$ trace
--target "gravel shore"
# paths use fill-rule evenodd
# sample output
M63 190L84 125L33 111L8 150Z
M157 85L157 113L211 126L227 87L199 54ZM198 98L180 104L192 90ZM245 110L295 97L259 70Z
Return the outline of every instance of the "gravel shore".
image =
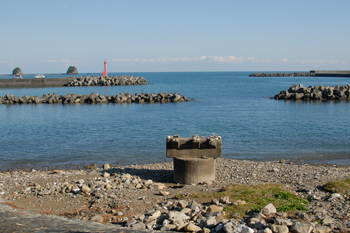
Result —
M310 223L314 232L347 232L350 228L350 213L349 194L333 194L323 191L322 186L331 181L338 180L350 177L350 167L346 166L295 164L267 162L258 162L220 158L216 160L216 181L209 184L200 184L184 185L172 183L173 163L160 163L144 165L116 166L105 164L102 168L92 165L80 170L62 170L40 171L33 170L23 171L19 170L0 173L0 201L15 208L27 210L37 213L63 216L67 218L85 220L108 224L116 224L139 230L177 230L170 227L177 224L169 218L170 212L179 211L190 208L188 215L192 218L180 220L187 224L181 231L190 230L191 225L200 226L193 217L196 210L208 219L214 216L206 213L211 209L199 204L198 208L191 214L191 202L186 206L179 207L179 201L173 198L176 194L191 198L191 193L217 191L228 185L237 183L247 185L265 184L270 183L284 185L287 190L300 196L308 199L310 203L306 206L308 210L307 214L300 217L297 222ZM208 229L214 232L229 232L228 228L223 228L229 223L233 226L241 226L248 227L256 232L268 229L275 231L272 225L278 225L276 221L272 224L271 216L253 216L247 219L238 220L226 215L224 219L215 216L217 224L211 228L203 226L200 231ZM266 227L259 228L251 222L253 218ZM322 227L317 225L317 219L328 220ZM282 218L296 222L288 213ZM163 216L169 216L163 221L160 225L159 220ZM146 222L155 217L153 224ZM159 210L159 216L152 215ZM225 206L220 201L219 206ZM273 215L274 220L277 215Z

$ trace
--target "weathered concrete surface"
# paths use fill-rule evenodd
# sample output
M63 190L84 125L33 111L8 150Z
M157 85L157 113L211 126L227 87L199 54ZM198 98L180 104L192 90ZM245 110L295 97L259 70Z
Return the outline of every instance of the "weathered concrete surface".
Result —
M166 156L169 158L199 158L203 157L210 158L216 158L221 157L222 151L222 141L220 136L212 136L207 138L194 135L192 138L188 137L181 137L177 135L173 136L168 136L167 141L167 152Z
M75 79L77 77L69 77L65 78L52 78L32 79L0 79L0 88L10 88L37 87L59 87L63 86L67 83Z
M174 179L175 183L188 184L197 184L203 182L208 182L215 181L215 158L192 158L180 159L174 158Z
M211 136L207 138L195 135L191 138L186 136L182 138L178 135L167 137L167 158L174 158L174 182L184 184L197 184L203 182L210 182L215 181L215 158L218 158L222 156L222 141L220 136Z

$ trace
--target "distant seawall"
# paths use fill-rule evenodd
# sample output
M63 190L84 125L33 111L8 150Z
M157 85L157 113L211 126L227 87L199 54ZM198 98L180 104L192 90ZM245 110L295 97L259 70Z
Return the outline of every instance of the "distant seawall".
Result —
M253 77L300 77L304 76L308 77L312 76L321 77L319 76L334 77L350 77L350 71L346 70L312 70L309 72L282 72L262 73L264 72L255 73L248 76Z
M32 87L62 87L69 82L74 80L77 77L68 77L66 78L52 78L32 79L0 79L0 88L13 88Z
M350 71L348 70L311 70L310 73L315 75L316 76L320 76L337 77L350 77Z
M46 87L52 87L75 86L103 86L126 85L144 85L148 84L147 80L142 77L137 77L125 75L119 76L111 76L107 77L97 76L75 77L52 78L26 79L0 79L0 88L17 88Z
M310 72L280 72L268 73L258 72L260 73L255 73L248 76L253 77L294 77L311 76L315 76L315 74L313 74Z

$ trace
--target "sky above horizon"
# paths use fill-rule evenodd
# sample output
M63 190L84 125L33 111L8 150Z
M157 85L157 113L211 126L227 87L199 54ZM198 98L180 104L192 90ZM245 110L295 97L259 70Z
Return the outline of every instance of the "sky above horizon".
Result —
M156 0L137 0L127 1L111 0L99 1L77 0L73 1L21 0L13 0L1 2L0 15L1 41L0 52L0 74L10 74L15 67L20 67L23 73L65 73L70 65L75 65L80 73L102 72L104 68L103 62L107 58L108 72L147 72L180 71L308 71L312 69L319 70L350 70L350 21L349 17L350 1L346 0L327 1L323 0L294 1L268 0L234 1L180 0L176 1Z

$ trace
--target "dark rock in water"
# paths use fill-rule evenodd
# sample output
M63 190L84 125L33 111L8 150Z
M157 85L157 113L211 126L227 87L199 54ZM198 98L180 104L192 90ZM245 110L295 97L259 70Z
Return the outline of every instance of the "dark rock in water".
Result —
M306 88L301 84L297 85L292 85L289 89L285 91L283 90L278 94L274 96L274 99L285 100L350 100L350 84L345 86L341 86L337 85L333 87L325 86L310 86Z
M37 104L42 103L50 104L61 103L65 104L86 103L142 103L146 102L150 103L155 102L159 103L174 102L178 102L191 101L185 96L183 96L177 93L169 93L171 94L163 93L156 93L148 94L150 93L137 94L133 95L129 93L120 93L116 95L101 95L97 93L91 93L90 95L68 94L59 96L55 93L51 94L45 94L41 97L35 96L29 96L17 97L8 94L3 97L0 96L0 104L26 104L33 103Z

